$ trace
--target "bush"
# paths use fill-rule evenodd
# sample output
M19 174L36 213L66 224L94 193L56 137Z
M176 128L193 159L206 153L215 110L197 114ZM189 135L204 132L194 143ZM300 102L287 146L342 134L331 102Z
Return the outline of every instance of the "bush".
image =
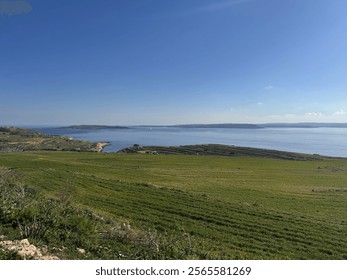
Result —
M12 251L7 251L1 248L0 249L0 260L20 260L22 259L16 252Z
M113 242L114 244L119 243L128 245L119 250L118 249L118 254L114 254L117 258L134 259L190 259L193 255L193 243L189 235L183 231L176 234L161 232L151 229L145 230L147 231L132 228L129 222L124 222L122 223L113 225L108 231L103 233L103 239Z

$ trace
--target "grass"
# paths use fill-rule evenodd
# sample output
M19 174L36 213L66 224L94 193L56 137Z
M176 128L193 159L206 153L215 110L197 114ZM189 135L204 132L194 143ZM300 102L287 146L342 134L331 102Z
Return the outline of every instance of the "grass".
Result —
M14 170L22 176L22 182L42 192L45 197L56 197L63 194L70 197L73 206L79 209L87 209L100 217L129 224L136 230L144 232L154 232L166 239L162 242L174 247L176 236L186 236L185 242L192 248L188 254L152 255L148 258L244 259L347 259L347 159L320 159L305 161L288 160L269 158L178 155L124 154L109 154L62 152L25 152L0 154L0 165ZM126 245L135 247L139 244L133 243L119 246L126 252Z

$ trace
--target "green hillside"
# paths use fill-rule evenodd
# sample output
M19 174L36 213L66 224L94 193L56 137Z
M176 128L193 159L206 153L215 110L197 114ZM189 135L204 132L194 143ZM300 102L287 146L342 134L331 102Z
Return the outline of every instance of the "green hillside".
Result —
M52 198L57 203L69 203L74 219L70 219L61 206L54 208L63 217L67 216L71 236L61 233L65 219L57 222L41 236L37 235L33 240L37 243L47 245L51 248L74 247L84 248L89 252L85 255L60 253L62 258L159 259L347 259L347 159L318 158L313 160L290 160L245 156L229 157L217 156L137 154L112 153L108 154L64 152L25 152L0 154L0 166L18 175L13 180L38 192L42 201ZM23 238L15 225L10 229L3 223L2 234L16 238ZM83 236L85 227L85 239L79 239L73 235L73 228ZM65 237L59 239L56 230Z

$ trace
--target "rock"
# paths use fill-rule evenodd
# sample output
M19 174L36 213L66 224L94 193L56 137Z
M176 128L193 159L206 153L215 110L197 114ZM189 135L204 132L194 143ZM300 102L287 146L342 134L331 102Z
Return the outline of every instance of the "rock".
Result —
M38 258L42 256L42 254L39 249L36 248L36 246L32 245L27 241L29 240L23 240L19 243L22 245L24 244L24 246L22 247L18 247L18 253L21 257L25 258L30 257L34 258Z
M86 253L85 249L79 248L77 248L77 251L82 254L85 254Z
M30 244L28 240L29 239L24 239L20 241L20 244L24 246L29 246Z
M12 241L1 241L0 244L1 245L7 246L12 244Z
M22 239L24 240L16 241L10 241L8 240L0 241L0 245L2 246L4 250L16 251L20 257L21 256L24 259L30 258L38 260L58 260L59 258L55 256L47 255L43 256L43 255L40 249L33 245L27 240L29 239ZM46 246L44 250L48 254L48 250Z

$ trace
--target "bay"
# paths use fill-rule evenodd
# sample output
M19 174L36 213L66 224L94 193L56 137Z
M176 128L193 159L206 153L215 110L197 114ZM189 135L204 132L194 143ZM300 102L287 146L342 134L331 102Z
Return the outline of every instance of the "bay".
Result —
M202 144L220 144L280 150L285 151L343 157L347 157L347 128L273 128L251 129L227 128L190 128L168 127L158 127L154 126L138 127L134 126L127 129L77 129L46 127L36 129L49 134L60 135L66 135L74 138L74 139L98 142L109 142L112 144L104 148L104 152L115 152L127 147L137 144L144 146L150 145L171 146Z

